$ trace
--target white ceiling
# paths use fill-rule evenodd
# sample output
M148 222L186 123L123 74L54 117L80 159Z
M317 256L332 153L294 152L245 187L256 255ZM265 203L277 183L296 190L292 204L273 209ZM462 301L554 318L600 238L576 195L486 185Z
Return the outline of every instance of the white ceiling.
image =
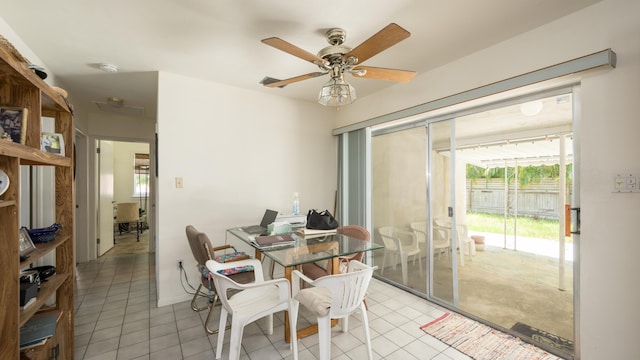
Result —
M418 75L436 67L551 21L594 3L599 0L485 0L481 1L459 0L362 0L328 3L282 0L221 1L217 0L116 0L102 2L82 0L38 1L30 0L0 0L2 11L0 15L45 64L61 86L68 90L74 102L95 110L94 100L104 102L108 96L123 97L126 105L145 108L145 117L155 118L157 84L153 71L164 71L267 93L315 102L321 86L328 79L324 76L293 84L281 89L264 87L258 83L265 76L284 79L316 71L312 64L261 43L261 39L276 36L314 54L327 45L324 34L328 28L341 27L347 31L346 45L354 47L393 21L411 32L411 37L366 61L365 65L418 71ZM349 77L360 98L396 83ZM114 63L121 71L116 74L107 74L98 69L98 63Z

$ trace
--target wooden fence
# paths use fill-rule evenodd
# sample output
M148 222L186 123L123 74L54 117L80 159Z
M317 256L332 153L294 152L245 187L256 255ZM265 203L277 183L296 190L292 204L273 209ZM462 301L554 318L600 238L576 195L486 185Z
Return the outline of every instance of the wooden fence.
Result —
M497 214L503 214L505 205L505 195L508 199L508 215L514 215L516 208L516 187L511 183L505 192L504 180L500 179L478 179L470 180L468 179L466 183L467 211ZM563 202L560 208L558 203L559 191L559 181L556 179L544 179L540 183L530 184L523 188L518 185L517 194L517 210L518 216L524 216L534 218L557 220L559 219L559 210L564 212L564 203L570 203L567 201ZM569 184L567 198L570 199L571 189Z

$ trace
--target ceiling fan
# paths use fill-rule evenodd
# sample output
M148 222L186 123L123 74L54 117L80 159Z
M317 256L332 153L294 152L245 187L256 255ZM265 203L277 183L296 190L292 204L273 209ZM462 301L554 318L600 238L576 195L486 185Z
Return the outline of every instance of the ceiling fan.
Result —
M275 48L312 63L318 66L320 71L310 73L282 80L266 77L260 82L266 87L283 87L290 84L328 74L332 77L323 87L319 95L319 103L328 106L340 106L350 104L356 99L355 88L344 80L344 74L349 73L355 77L400 82L409 82L417 73L413 71L365 66L359 65L370 58L409 37L410 33L399 25L391 23L353 49L343 44L346 38L346 31L339 28L333 28L327 31L326 36L330 46L324 48L315 55L277 37L272 37L262 40L262 42Z

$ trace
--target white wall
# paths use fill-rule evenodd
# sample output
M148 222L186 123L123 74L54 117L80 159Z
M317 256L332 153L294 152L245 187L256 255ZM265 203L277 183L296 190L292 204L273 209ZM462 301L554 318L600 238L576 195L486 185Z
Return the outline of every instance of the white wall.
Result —
M266 207L290 214L293 192L299 192L301 213L310 208L333 208L337 174L337 138L331 135L334 113L314 103L305 103L167 73L159 73L158 130L159 136L158 223L157 277L159 306L190 299L181 286L176 264L176 259L184 259L189 278L196 282L198 277L185 233L186 225L191 224L207 234L215 245L225 244L225 229L238 226L258 223ZM184 188L175 188L175 177L183 177Z
M100 112L95 111L88 113L88 134L99 137L125 141L137 141L144 140L152 142L154 138L155 129L155 125L154 121L145 118L137 117L131 117L112 113Z
M615 194L611 192L613 174L623 170L640 174L639 152L640 110L640 2L635 0L607 0L559 20L416 77L411 83L398 85L391 89L357 101L337 114L339 127L430 101L609 48L618 54L617 69L582 74L581 133L579 137L582 144L580 155L582 226L580 245L579 323L579 353L582 359L640 359L640 348L637 344L637 336L640 332L640 289L637 278L640 268L637 256L640 252L640 220L640 194Z

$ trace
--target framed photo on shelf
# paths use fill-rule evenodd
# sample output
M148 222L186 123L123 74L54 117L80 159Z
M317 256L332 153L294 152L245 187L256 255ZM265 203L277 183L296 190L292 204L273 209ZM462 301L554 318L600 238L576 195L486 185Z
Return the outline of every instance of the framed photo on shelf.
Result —
M0 125L2 128L0 135L1 139L11 139L11 141L22 144L25 144L27 131L27 119L28 109L26 108L0 106Z
M34 244L30 237L26 228L22 227L19 231L19 245L20 257L25 256L29 254L31 252L36 249Z
M54 153L63 156L65 155L64 146L64 139L62 134L58 133L41 133L41 150L50 153Z

